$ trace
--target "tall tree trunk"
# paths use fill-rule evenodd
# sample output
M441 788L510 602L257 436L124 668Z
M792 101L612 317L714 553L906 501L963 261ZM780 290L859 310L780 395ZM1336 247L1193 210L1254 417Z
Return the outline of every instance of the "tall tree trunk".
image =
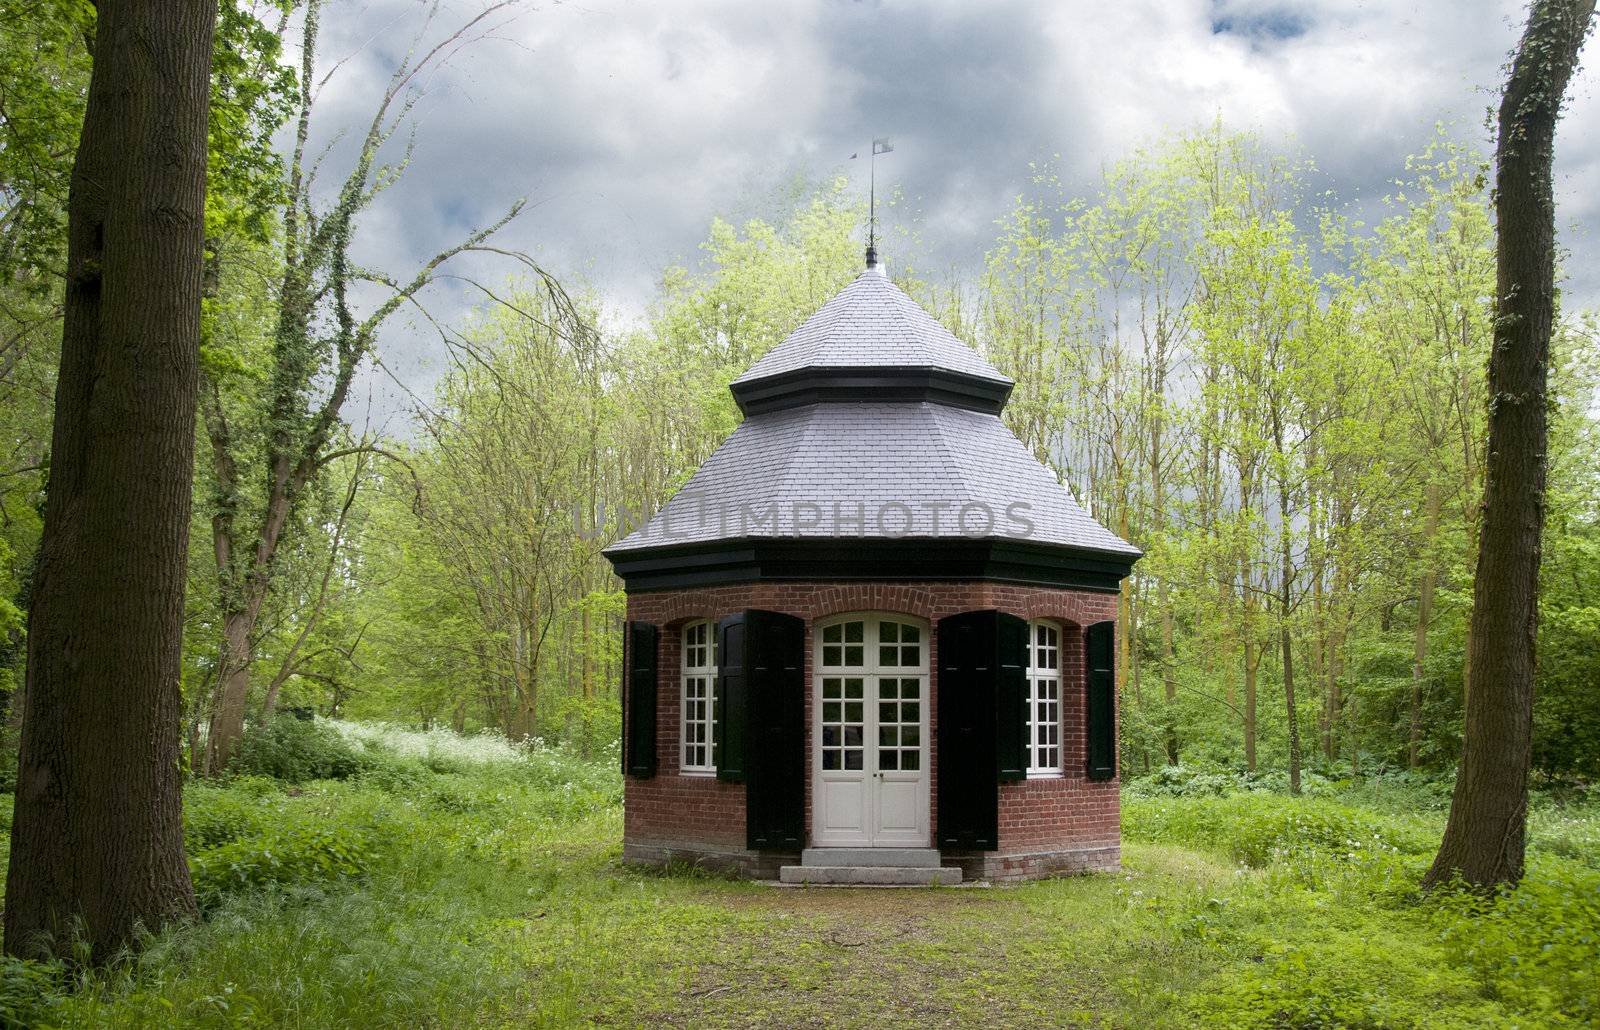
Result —
M1441 498L1438 484L1430 480L1426 488L1425 517L1423 535L1424 567L1418 578L1418 612L1415 632L1410 701L1408 743L1408 768L1418 768L1421 736L1421 712L1423 689L1426 678L1425 669L1428 633L1434 596L1436 576L1432 550L1440 519Z
M29 631L26 695L4 916L4 946L11 955L71 957L71 934L81 931L97 963L136 943L139 933L194 914L195 903L183 849L180 794L181 650L191 497L202 269L209 73L216 5L208 0L139 3L99 0L91 82L69 199L68 273L44 530L39 551Z
M1125 696L1130 670L1129 663L1133 630L1133 619L1132 592L1133 577L1124 577L1119 587L1117 629L1117 661L1114 669L1115 693L1119 698ZM1122 493L1118 522L1118 535L1124 540L1129 539L1129 505L1125 484ZM1132 680L1136 695L1138 690L1139 677L1134 676Z
M1553 144L1564 93L1594 16L1595 0L1534 0L1500 106L1495 200L1497 232L1497 318L1488 374L1490 396L1484 501L1471 627L1471 683L1466 699L1462 753L1448 821L1439 852L1423 883L1429 887L1456 878L1481 889L1521 880L1524 861L1539 571L1546 471L1548 357L1554 310L1554 199L1552 187Z
M1248 771L1254 773L1257 765L1257 674L1260 658L1256 640L1248 625L1243 648L1244 698L1243 729L1246 766Z
M1247 770L1253 773L1257 766L1257 733L1258 723L1257 692L1257 675L1260 657L1254 619L1256 603L1252 573L1247 546L1242 544L1238 555L1239 587L1241 594L1241 633L1243 640L1244 692L1243 734ZM1239 469L1241 516L1245 513L1251 501L1254 482L1252 463L1241 460Z
M1178 765L1181 760L1177 727L1176 703L1177 695L1174 641L1174 614L1171 607L1168 587L1164 577L1158 584L1158 605L1161 610L1163 650L1162 670L1166 710L1166 747L1168 764Z
M213 775L225 768L243 729L249 690L249 673L253 658L251 635L260 606L252 606L256 610L227 610L223 618L222 646L219 658L217 701L214 707L207 739L206 772Z
M1295 571L1293 566L1288 487L1286 481L1279 480L1280 554L1279 633L1287 727L1289 774L1289 787L1291 795L1299 795L1301 786L1301 743L1297 714L1291 629L1292 595ZM1282 454L1281 434L1277 443Z

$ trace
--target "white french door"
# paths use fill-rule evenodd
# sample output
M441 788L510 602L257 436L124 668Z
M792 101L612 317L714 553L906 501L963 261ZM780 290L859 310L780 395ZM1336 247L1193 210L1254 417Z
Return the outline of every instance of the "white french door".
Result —
M928 633L925 627L905 617L860 615L827 620L815 632L813 737L813 843L817 846L927 846L929 842L929 783L927 741Z

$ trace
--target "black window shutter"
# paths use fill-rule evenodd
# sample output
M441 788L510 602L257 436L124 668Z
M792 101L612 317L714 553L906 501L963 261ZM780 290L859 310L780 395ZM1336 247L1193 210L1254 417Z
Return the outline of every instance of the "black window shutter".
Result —
M804 792L806 761L804 742L804 621L796 617L768 611L748 610L744 614L746 722L744 728L748 751L745 759L747 847L759 850L800 851L804 838Z
M1115 623L1108 621L1090 625L1086 630L1086 695L1087 775L1090 780L1109 780L1115 777L1117 750L1115 719L1114 657L1115 647Z
M1003 613L997 615L997 650L996 673L997 745L998 776L1001 781L1016 781L1027 778L1029 752L1028 747L1028 687L1027 678L1029 639L1029 627L1026 620Z
M657 750L656 745L658 676L657 657L658 630L655 625L642 622L628 622L626 637L626 685L624 707L624 718L627 728L624 752L624 770L627 774L643 778L653 777L657 770Z
M998 846L998 768L997 731L999 612L978 610L941 619L937 627L938 662L937 805L937 839L941 848L992 850Z
M717 676L713 713L714 724L713 751L717 778L728 782L743 782L746 774L746 730L748 722L747 631L746 612L724 617L717 625Z

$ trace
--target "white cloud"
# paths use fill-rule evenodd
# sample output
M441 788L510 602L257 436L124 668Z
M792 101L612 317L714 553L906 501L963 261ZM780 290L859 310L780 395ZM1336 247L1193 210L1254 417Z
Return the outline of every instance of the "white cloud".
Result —
M399 272L526 195L532 206L505 234L504 244L533 252L561 274L583 276L627 311L642 311L662 265L691 259L711 217L751 206L752 192L798 169L844 169L864 179L863 163L844 160L878 134L896 137L896 151L879 169L924 212L920 233L936 266L975 269L1010 198L1027 187L1028 161L1060 154L1063 175L1086 188L1097 170L1142 140L1214 118L1296 145L1315 160L1339 196L1353 201L1378 195L1441 119L1484 141L1483 118L1523 20L1514 0L1363 2L1359 0L1130 0L1126 2L841 0L586 0L529 10L430 78L411 168L362 223L362 258ZM362 126L391 63L418 22L416 0L374 0L333 6L324 15L327 56L353 56L330 84L319 117L324 128ZM1558 146L1558 218L1568 247L1569 294L1586 305L1600 303L1594 228L1600 216L1600 142L1595 71L1581 72ZM429 332L396 326L383 343L397 366L411 367L438 348ZM458 22L482 9L481 0L446 2L438 24ZM491 261L474 261L472 272L497 279L510 270ZM435 302L447 314L471 297L448 291Z

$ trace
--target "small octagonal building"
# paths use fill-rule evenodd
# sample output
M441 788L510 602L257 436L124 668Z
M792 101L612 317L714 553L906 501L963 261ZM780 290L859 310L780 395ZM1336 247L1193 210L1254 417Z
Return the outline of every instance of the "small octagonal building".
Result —
M1140 552L1092 519L999 419L1013 384L902 292L870 257L865 271L731 385L746 420L650 521L606 550L627 592L624 701L625 859L645 863L687 862L793 882L917 883L1012 879L1117 867L1120 849L1114 675L1116 594Z

